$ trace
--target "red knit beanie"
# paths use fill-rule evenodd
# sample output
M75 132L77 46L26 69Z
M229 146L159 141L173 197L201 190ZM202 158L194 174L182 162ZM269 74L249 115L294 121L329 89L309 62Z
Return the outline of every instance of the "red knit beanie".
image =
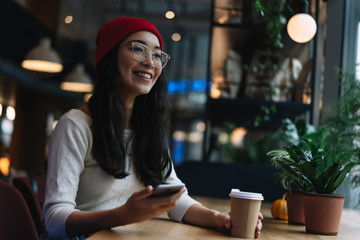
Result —
M120 17L113 20L106 24L101 28L99 30L97 34L96 41L97 48L96 55L96 70L100 62L103 58L107 54L121 41L131 34L138 31L147 31L151 32L156 35L160 43L161 50L163 47L163 42L160 34L154 25L150 22L146 20L138 18L132 17Z

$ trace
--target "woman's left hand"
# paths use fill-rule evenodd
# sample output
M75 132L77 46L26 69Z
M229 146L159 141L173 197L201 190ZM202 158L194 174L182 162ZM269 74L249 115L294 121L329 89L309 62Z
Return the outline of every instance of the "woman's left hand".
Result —
M215 219L216 225L218 230L226 232L230 232L231 227L230 214L231 213L225 212L221 213L219 213L217 214Z
M182 219L184 222L200 226L208 227L216 229L222 231L226 232L230 232L231 228L230 213L226 212L220 212L206 207L200 204L193 204L187 211ZM259 212L256 228L254 232L256 238L260 237L260 232L262 228L262 224L261 220L263 220L263 215Z
M230 213L219 213L216 218L218 229L222 231L229 232L230 232L231 228ZM259 214L255 231L255 238L259 238L260 236L260 232L262 228L262 224L263 216L260 212Z

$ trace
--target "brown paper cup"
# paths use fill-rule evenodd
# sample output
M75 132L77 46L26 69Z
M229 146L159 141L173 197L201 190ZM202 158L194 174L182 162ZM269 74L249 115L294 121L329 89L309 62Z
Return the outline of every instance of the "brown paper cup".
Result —
M255 238L255 231L260 210L261 204L263 198L261 194L253 193L237 194L232 191L230 195L231 199L231 224L232 222L231 234L233 237L246 238L250 239ZM243 191L239 193L244 193Z

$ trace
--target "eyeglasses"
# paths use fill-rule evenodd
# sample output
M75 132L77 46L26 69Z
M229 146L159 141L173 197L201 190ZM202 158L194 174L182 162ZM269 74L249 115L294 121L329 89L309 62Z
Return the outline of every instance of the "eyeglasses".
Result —
M164 68L170 58L170 55L160 50L151 51L147 46L141 43L135 42L131 42L132 50L132 54L134 59L141 62L147 60L151 54L151 56L155 67L160 68Z

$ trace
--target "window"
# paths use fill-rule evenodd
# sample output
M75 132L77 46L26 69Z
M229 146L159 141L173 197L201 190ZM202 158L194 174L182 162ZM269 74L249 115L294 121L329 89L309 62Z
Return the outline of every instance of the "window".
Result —
M360 80L360 20L360 1L356 0L348 0L346 2L345 15L344 13L345 19L344 25L343 52L343 57L342 61L343 69L347 71L356 71L358 77Z

